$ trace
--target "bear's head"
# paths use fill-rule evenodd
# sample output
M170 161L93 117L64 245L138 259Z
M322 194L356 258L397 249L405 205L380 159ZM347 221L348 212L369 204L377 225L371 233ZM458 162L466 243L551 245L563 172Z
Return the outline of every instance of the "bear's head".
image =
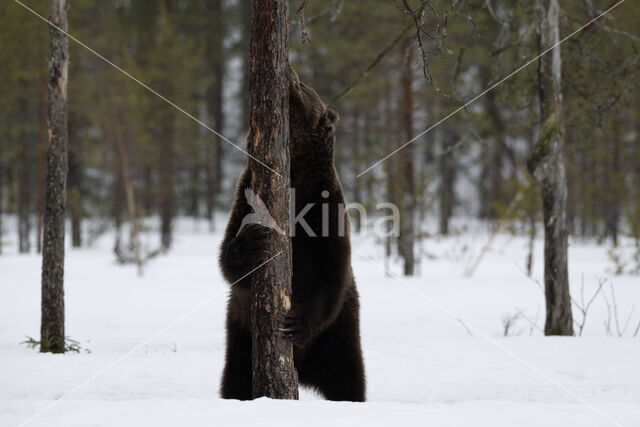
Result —
M307 160L314 159L314 163L322 163L321 159L333 160L335 126L339 119L338 114L325 106L316 91L301 82L293 69L289 67L288 77L290 86L289 109L290 133L292 164L308 164Z

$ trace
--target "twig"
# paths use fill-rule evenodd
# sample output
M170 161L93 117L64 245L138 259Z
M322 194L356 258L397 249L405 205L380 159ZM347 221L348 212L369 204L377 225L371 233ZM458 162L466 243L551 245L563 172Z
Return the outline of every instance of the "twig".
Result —
M503 315L502 324L503 322L503 337L508 337L511 329L511 327L515 325L515 323L520 316L518 312L516 310L516 313L511 315L507 314Z
M505 213L501 218L497 225L494 229L489 239L485 245L482 249L478 257L470 269L467 271L466 276L471 277L479 265L487 251L488 251L496 236L506 223L508 218L517 205L521 199L523 195L523 191L519 190L511 202L507 209Z
M400 42L408 31L413 27L413 23L410 23L386 46L369 65L367 68L339 93L329 100L328 105L332 105L352 91L355 86L375 68L378 64L386 55L390 51Z
M544 294L544 287L540 281L534 277L533 277L529 275L516 263L514 263L515 265L520 271L523 275L536 284L539 290Z
M607 336L611 336L613 335L611 329L611 316L612 318L611 310L611 306L607 297L606 298L606 293L603 293L603 300L604 300L607 307L607 318L604 322L605 329Z
M616 333L618 337L622 337L625 333L628 328L630 322L632 317L635 310L635 304L633 304L625 322L623 327L621 329L620 324L614 287L613 283L609 283L611 292L611 304L605 294L604 292L603 295L605 302L607 306L608 314L608 319L605 323L605 327L609 335L612 335L611 328L611 317L613 317L615 323L616 329ZM635 330L634 336L638 333L638 329ZM640 323L639 326L640 329Z
M604 286L608 281L604 278L599 279L599 283L597 289L591 297L589 301L585 305L584 298L584 276L582 276L581 289L580 291L581 295L579 304L572 296L571 298L573 305L579 310L582 315L582 320L579 322L574 319L575 324L578 326L578 336L582 336L583 330L585 325L588 312L591 305Z
M310 0L303 0L302 4L300 6L297 11L297 15L298 14L300 18L301 30L301 36L302 42L303 44L312 42L308 34L304 19L304 9L308 4Z
M539 316L540 307L538 306L536 313L536 317L532 320L521 310L517 307L513 307L516 311L518 316L523 318L524 319L529 323L530 327L530 335L532 335L534 329L536 329L541 332L543 332L542 328L541 328L537 325L537 321Z

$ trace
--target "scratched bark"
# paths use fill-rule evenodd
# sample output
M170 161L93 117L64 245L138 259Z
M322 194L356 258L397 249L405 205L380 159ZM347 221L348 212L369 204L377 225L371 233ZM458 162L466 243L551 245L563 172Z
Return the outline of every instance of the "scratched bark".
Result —
M290 164L289 149L289 85L287 77L288 67L288 2L284 0L253 0L251 29L249 90L250 94L250 132L248 140L248 153L278 172L279 176L250 158L252 190L261 198L285 235L275 233L270 243L270 254L277 257L252 274L251 298L253 396L286 399L298 399L297 373L294 366L292 344L282 338L279 332L280 319L290 307L292 260L288 221L289 215Z
M563 103L561 84L561 52L559 46L539 58L538 79L538 86L540 105L541 129L539 138L528 160L528 168L537 183L542 197L545 239L544 251L546 311L545 335L573 335L573 325L568 278L567 254L568 246L567 211L567 184L563 153L564 137ZM557 0L536 0L536 11L538 31L539 49L540 53L559 43L559 6Z
M67 85L69 58L68 40L65 34L50 25L50 47L48 89L48 107L47 118L49 133L49 144L47 158L43 243L41 321L41 352L61 353L65 351L64 278L64 254L66 191L66 181L68 166L67 152L68 140L67 117ZM50 13L49 18L54 25L67 31L67 0L49 0Z

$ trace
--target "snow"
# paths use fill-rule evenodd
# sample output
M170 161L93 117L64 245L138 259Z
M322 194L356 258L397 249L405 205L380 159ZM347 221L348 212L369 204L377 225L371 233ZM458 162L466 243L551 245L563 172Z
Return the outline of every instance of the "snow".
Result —
M524 238L499 235L472 278L464 275L489 237L486 231L477 229L449 238L426 239L419 278L390 277L384 273L383 248L370 237L353 237L353 265L361 296L361 323L368 382L367 403L327 402L309 390L302 390L300 402L263 399L250 402L226 401L217 397L224 352L224 319L227 289L217 266L217 251L224 223L221 217L215 233L209 233L205 224L183 219L178 222L173 251L151 260L140 278L134 266L117 265L112 252L113 234L107 233L88 248L67 249L66 286L67 335L81 344L80 354L44 355L19 344L28 336L39 339L40 299L40 258L35 255L17 255L14 242L3 247L0 269L0 427L34 426L126 426L285 425L292 422L303 425L440 426L640 426L640 338L633 335L640 313L634 313L624 337L606 336L607 308L601 296L594 301L582 337L543 337L544 298L537 284L522 272L528 244ZM583 280L587 300L603 277L614 284L621 322L640 300L640 279L636 276L611 276L606 246L571 241L570 270L573 296L578 298ZM523 318L517 319L508 336L503 338L503 321L520 310L532 321L538 316L536 328ZM534 279L542 281L541 241L536 242ZM401 274L400 262L390 264L394 273Z

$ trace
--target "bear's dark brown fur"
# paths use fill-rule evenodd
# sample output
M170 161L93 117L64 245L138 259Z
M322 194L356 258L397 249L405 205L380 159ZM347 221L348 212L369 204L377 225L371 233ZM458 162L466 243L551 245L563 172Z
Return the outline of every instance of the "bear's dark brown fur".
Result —
M316 236L311 236L300 223L296 223L292 237L292 307L284 321L285 337L293 341L295 364L301 384L314 388L330 400L365 401L365 375L359 333L359 301L351 266L348 219L344 211L344 197L334 164L335 125L339 117L334 111L327 109L314 90L301 83L293 72L290 82L291 182L295 192L295 211L297 216L310 202L313 206L302 217ZM252 398L251 340L250 331L250 277L239 279L266 260L265 242L271 230L257 224L246 225L238 234L242 219L252 211L245 198L244 190L250 187L250 172L248 166L240 179L232 212L220 251L220 264L226 280L233 284L229 298L226 324L227 334L226 361L222 381L221 394L223 398L247 400ZM327 219L323 233L323 210ZM340 232L341 223L346 230Z

